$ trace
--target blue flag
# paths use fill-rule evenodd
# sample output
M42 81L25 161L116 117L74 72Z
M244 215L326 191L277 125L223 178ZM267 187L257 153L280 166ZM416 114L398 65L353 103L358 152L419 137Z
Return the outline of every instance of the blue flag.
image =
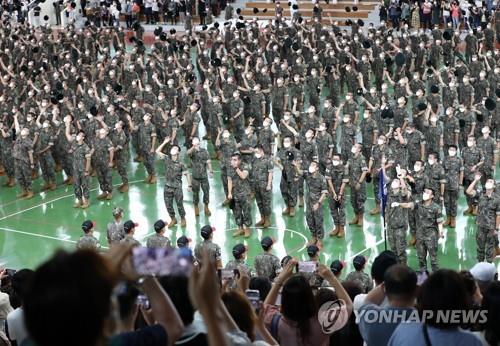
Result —
M380 170L379 175L379 187L378 198L381 202L381 210L382 216L385 220L385 211L387 200L387 189L385 181L385 177L383 172L384 171Z

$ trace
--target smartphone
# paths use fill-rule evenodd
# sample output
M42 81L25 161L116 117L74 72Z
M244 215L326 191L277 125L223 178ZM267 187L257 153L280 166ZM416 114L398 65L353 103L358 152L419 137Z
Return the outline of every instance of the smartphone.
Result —
M165 248L156 248L136 247L132 249L133 253L132 259L134 268L139 275L180 275L189 276L193 267L191 250L186 248L177 249Z
M307 273L312 273L316 271L317 267L317 262L313 261L304 261L298 263L298 272Z
M137 304L141 307L146 310L149 310L150 308L150 304L149 299L144 295L142 294L137 296Z
M417 286L421 286L427 279L428 277L428 273L425 271L421 271L417 272Z
M255 310L259 308L260 308L261 303L260 300L260 293L258 290L254 290L248 289L245 292L247 297L249 300L251 304L254 309Z
M13 269L6 269L6 274L10 277L12 277L17 271Z
M276 300L275 305L280 306L281 306L281 292L279 292Z
M222 281L225 280L233 280L235 277L235 271L230 269L221 269L221 273L220 278Z

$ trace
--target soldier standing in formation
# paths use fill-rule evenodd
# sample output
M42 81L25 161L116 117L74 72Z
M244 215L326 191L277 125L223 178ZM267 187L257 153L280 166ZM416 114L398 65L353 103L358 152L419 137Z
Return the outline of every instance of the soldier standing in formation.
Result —
M164 235L166 230L166 225L164 221L163 220L159 220L154 223L154 229L156 233L148 238L146 242L146 247L151 248L170 248L172 247L170 239Z
M82 227L84 234L77 242L76 244L76 248L80 250L83 249L87 249L96 250L100 248L100 244L98 240L93 235L93 230L95 226L94 222L90 220L87 220L83 222Z
M272 254L272 248L274 241L271 237L267 236L260 241L263 252L255 257L254 262L255 271L257 276L268 278L271 282L276 278L279 273L281 269L280 261L278 257Z

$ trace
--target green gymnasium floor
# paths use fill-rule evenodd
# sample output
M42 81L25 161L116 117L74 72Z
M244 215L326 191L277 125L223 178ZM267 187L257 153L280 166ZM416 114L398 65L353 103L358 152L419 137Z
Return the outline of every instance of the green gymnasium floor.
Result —
M80 226L85 219L91 219L97 222L95 235L104 248L107 244L105 231L107 222L112 220L111 210L115 205L125 209L125 217L140 223L135 237L144 243L146 238L154 232L152 225L159 218L169 220L163 201L163 167L158 163L159 180L156 186L142 183L146 172L141 164L130 163L130 192L122 194L115 190L113 200L102 202L95 199L99 192L96 178L92 178L91 191L91 206L88 210L73 209L74 196L71 186L59 186L57 190L49 193L37 193L32 200L16 200L17 188L0 188L0 266L17 269L25 267L34 268L59 248L73 249L82 232ZM235 224L230 210L221 206L224 196L217 164L214 160L215 177L210 180L212 217L207 218L202 214L195 219L191 192L183 191L188 224L186 228L176 227L166 234L173 240L186 233L195 242L200 240L198 230L208 222L217 228L213 239L222 247L224 264L231 258L231 249L237 242L244 242L249 248L248 259L250 263L261 250L259 240L265 235L270 235L278 239L273 250L281 259L286 253L304 260L307 256L305 248L309 234L305 221L304 211L301 207L294 218L281 216L283 205L279 190L279 171L275 171L273 188L274 192L272 226L269 230L254 230L252 236L247 240L231 237ZM380 216L373 217L366 214L364 229L348 226L346 236L342 239L326 237L320 261L328 264L335 259L344 260L349 263L343 277L352 269L352 260L355 255L362 254L368 257L370 262L385 247L380 226ZM456 230L447 229L444 239L439 240L439 260L441 266L456 269L469 268L476 262L474 218L461 216L466 204L462 193L459 203L459 215ZM324 207L326 233L333 227L326 203ZM418 268L415 249L409 248L409 265ZM374 203L371 183L368 190L368 199L365 210L370 210ZM39 178L34 184L35 193L39 191L43 182ZM351 207L347 202L347 219L353 218ZM258 212L255 203L253 207L254 222L258 221ZM120 179L114 171L114 183L120 185ZM4 182L5 177L0 177L0 185ZM58 181L63 181L63 176L59 174ZM500 256L495 263L500 263Z

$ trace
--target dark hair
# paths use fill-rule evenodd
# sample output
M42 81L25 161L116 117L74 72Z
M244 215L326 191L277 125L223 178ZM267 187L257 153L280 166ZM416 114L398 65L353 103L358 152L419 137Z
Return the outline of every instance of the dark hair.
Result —
M243 294L238 291L230 291L223 294L221 298L225 305L229 313L233 318L240 330L246 333L248 337L251 341L255 340L254 322L255 320L253 309L250 303L247 298Z
M259 290L259 299L264 302L272 286L271 281L266 277L251 277L249 284L249 289Z
M498 328L500 325L500 281L495 281L490 284L483 297L482 306L482 310L487 310L487 321L484 327L484 336L487 342L491 345L498 345L500 342L500 329Z
M34 271L30 269L21 269L14 274L11 279L11 286L14 294L19 299L21 304L24 300L27 287L34 274Z
M123 283L123 289L118 293L117 298L119 309L121 319L124 319L129 316L133 309L137 301L137 298L139 294L139 290L130 282L125 282L127 283Z
M292 321L297 322L297 326L299 333L301 339L306 339L310 332L310 319L315 316L317 309L312 290L306 278L301 275L295 275L288 279L285 283L282 290L281 309L283 316Z
M472 297L475 293L477 288L477 284L472 274L467 270L463 270L458 272L464 283L467 293Z
M168 276L163 276L159 278L159 282L165 291L169 296L184 324L186 326L192 323L194 318L194 309L189 297L188 288L188 278L184 276L179 275L175 276L173 274Z
M343 280L342 285L353 302L356 296L360 294L365 293L364 290L359 281L355 281L347 280L349 281L344 281Z
M321 306L325 303L331 301L336 301L338 298L337 294L331 289L327 288L319 288L317 291L315 296L316 306L320 307Z
M71 253L61 250L56 253L36 270L25 293L24 310L26 327L34 342L39 346L66 346L70 339L72 346L84 346L95 345L98 339L102 336L105 320L109 316L111 296L115 282L115 274L104 257L91 250L82 250Z
M442 329L449 329L458 327L462 325L462 321L456 321L452 319L447 320L442 318L442 313L437 311L468 310L471 308L471 298L468 294L463 280L457 272L449 269L441 269L432 273L429 277L422 285L420 289L417 307L421 317L423 311L428 310L433 312L431 316L425 320L425 323L431 326Z
M412 269L407 266L403 264L396 264L387 269L384 275L384 281L386 294L389 299L393 298L401 298L407 300L413 298L416 292L417 286L417 275Z
M383 282L384 276L386 271L389 267L398 263L397 257L393 252L389 250L385 250L378 255L375 259L372 265L371 271L371 275L375 282L379 284Z

